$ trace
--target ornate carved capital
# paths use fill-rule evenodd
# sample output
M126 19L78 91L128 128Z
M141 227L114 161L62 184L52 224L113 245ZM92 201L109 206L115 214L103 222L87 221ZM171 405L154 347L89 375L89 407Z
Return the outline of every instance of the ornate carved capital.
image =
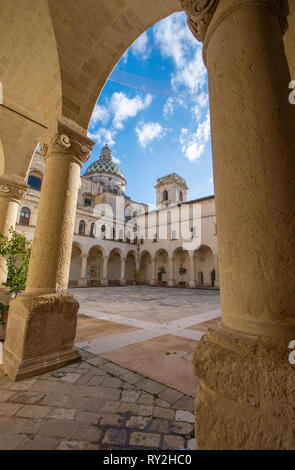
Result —
M181 4L183 8L187 14L187 19L188 25L193 34L198 40L202 42L204 41L207 29L220 0L181 0Z
M60 154L69 156L79 163L80 165L89 159L92 149L95 144L91 139L63 123L59 122L57 132L50 136L45 141L40 144L40 152L45 159L53 155Z
M8 198L14 200L18 202L25 196L28 185L23 184L19 183L13 182L5 178L0 177L0 196Z

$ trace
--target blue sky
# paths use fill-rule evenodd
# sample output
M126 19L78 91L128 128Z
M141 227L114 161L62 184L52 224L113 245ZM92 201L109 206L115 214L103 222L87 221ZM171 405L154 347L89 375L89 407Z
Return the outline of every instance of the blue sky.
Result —
M99 158L100 150L106 143L111 147L115 161L120 165L127 181L126 194L136 201L155 204L155 191L154 186L158 177L174 172L185 178L189 187L188 199L210 195L214 193L210 134L207 74L202 59L202 48L192 35L187 26L184 12L174 14L156 24L135 41L118 63L108 80L95 107L87 134L97 143L89 160L83 167L82 175L88 165Z

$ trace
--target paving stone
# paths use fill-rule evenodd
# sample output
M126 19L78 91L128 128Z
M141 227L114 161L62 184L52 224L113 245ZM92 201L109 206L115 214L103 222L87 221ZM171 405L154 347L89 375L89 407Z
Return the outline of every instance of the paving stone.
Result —
M89 412L77 411L76 418L75 416L75 421L80 423L83 424L89 424L87 425L93 424L97 424L98 420L98 418L97 414L91 413Z
M116 427L117 426L122 426L126 419L126 418L120 415L116 414L111 414L105 416L101 419L99 424L102 426L106 426L107 425Z
M12 403L17 403L34 404L39 403L45 396L45 394L40 392L24 391L20 391L15 393L14 394L14 395L9 398L9 402Z
M171 435L165 435L163 441L163 449L183 449L185 444L184 438L179 436Z
M29 390L37 381L37 379L26 379L26 380L15 382L9 387L11 391L12 390Z
M76 397L70 397L68 401L68 406L74 409L82 411L88 411L93 413L98 412L100 411L104 404L104 400L100 400L96 398L93 398L83 397L83 399Z
M151 449L154 448L158 448L160 447L161 437L159 434L152 433L134 432L130 434L129 444L130 446L143 447Z
M154 407L153 412L153 416L155 417L167 419L173 420L175 416L175 411L171 409L164 408L158 407Z
M173 408L180 409L190 412L193 412L194 410L194 398L186 395L172 405Z
M74 409L57 408L53 410L52 411L47 418L50 418L56 420L72 420L75 418L76 414L76 410Z
M101 413L109 413L116 412L119 410L120 406L120 402L118 401L108 401L104 403L100 410Z
M51 381L39 380L31 386L30 390L34 391L45 392L43 393L48 393L52 392L53 393L62 391L61 383L56 381Z
M99 448L98 445L92 444L88 442L82 441L76 441L72 440L74 441L64 441L60 442L58 446L57 445L56 450L96 450Z
M149 405L139 405L138 412L139 415L144 416L152 416L153 412L153 407Z
M79 381L75 382L80 385L81 383L81 385L86 384L90 383L88 382L95 376L92 374L87 373L83 375L77 380Z
M79 424L75 429L71 437L71 439L73 439L79 441L83 440L84 441L89 441L94 442L99 440L102 436L103 432L99 429L96 427L92 425L85 425Z
M186 422L193 423L195 422L195 418L193 414L189 412L181 410L176 410L175 419L177 421L181 421Z
M121 390L116 389L112 388L103 387L99 387L97 390L97 394L98 398L103 398L109 400L119 400L121 395Z
M115 388L119 388L121 387L123 383L122 380L119 379L114 377L107 377L103 379L103 386L108 387Z
M93 368L89 369L88 373L92 375L107 376L109 375L103 370L96 367L91 367Z
M151 418L150 417L138 416L132 416L127 420L126 425L129 428L133 428L142 430L146 428L149 423L151 422Z
M171 429L172 433L178 434L185 435L191 434L193 430L193 424L186 422L173 422L171 426Z
M99 357L96 357L92 359L87 359L87 363L92 365L95 366L99 366L103 365L108 361L106 361L103 359Z
M171 404L159 398L156 398L156 399L155 403L157 407L168 408L172 407L171 406Z
M122 379L130 384L136 384L144 379L144 378L142 375L134 373L129 371L121 376Z
M139 406L139 405L126 402L121 402L120 404L119 411L123 413L130 412L128 413L134 414L138 414Z
M33 419L14 416L10 417L6 417L6 427L5 432L12 432L16 434L20 434L33 435L38 434L42 429L46 425L47 421L46 419L38 418ZM0 427L2 432L1 425Z
M87 385L92 386L96 386L101 385L105 378L105 376L95 375L88 381Z
M121 396L121 400L124 401L134 403L140 396L141 392L136 390L131 390L129 391L123 391Z
M42 418L47 417L50 412L51 412L52 408L47 406L31 405L24 405L16 414L16 416L31 418Z
M152 394L158 394L162 391L166 389L167 388L163 385L159 383L149 379L144 379L144 380L136 384L137 387L143 390Z
M68 396L67 396L63 394L55 393L46 394L39 404L43 405L46 405L54 407L58 407L58 408L66 406L66 405L68 401Z
M139 399L137 401L138 404L151 405L153 405L154 399L153 395L150 394L145 392L141 392Z
M149 429L152 431L156 431L162 433L168 433L169 431L169 421L165 419L159 418L154 418Z
M180 392L170 388L168 388L159 393L159 398L160 398L172 404L174 403L184 396L183 393Z
M122 367L112 363L107 363L101 366L101 367L103 370L108 372L111 373L111 374L119 377L125 374L126 373L126 369Z
M0 436L0 447L1 451L6 450L14 450L26 439L26 435L24 434L16 434L15 432L11 432L9 433L5 433Z
M76 382L81 376L81 374L73 373L67 373L67 375L59 379L61 382L72 383Z
M70 438L74 430L75 424L73 421L65 420L48 420L47 424L45 426L40 434L42 436L60 437L65 438Z
M95 387L93 385L92 387L89 383L86 385L81 385L77 384L73 392L74 395L80 398L83 397L90 397L97 398L99 394L98 385L97 387L98 383ZM104 379L100 377L99 379L102 381Z
M130 384L126 382L123 382L123 389L126 390L133 390L133 386Z
M187 441L187 448L190 450L197 450L196 440L194 438Z
M0 416L10 416L15 415L18 410L24 406L20 404L16 404L2 403L4 404L0 404Z
M54 438L46 436L42 437L41 436L37 436L34 438L30 438L30 437L25 440L18 446L18 450L54 450L57 446L59 444L60 440L59 438Z
M119 446L124 446L127 442L127 434L126 430L118 429L108 429L105 434L102 443L107 444Z
M14 394L15 394L15 391L13 390L6 390L8 389L2 390L0 388L0 402L4 402L8 399Z

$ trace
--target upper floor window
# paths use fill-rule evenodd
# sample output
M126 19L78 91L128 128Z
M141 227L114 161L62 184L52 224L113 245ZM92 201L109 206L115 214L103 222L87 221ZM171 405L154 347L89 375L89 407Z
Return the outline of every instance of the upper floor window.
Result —
M42 178L33 174L30 174L28 180L28 185L33 189L40 191L41 189L42 182Z
M85 235L85 221L83 220L82 219L79 223L79 235Z
M95 222L91 223L90 230L90 235L91 237L95 237L95 223L93 223Z
M133 217L134 219L137 215L137 211L134 211L133 213Z
M29 211L31 210L26 207L23 207L20 212L19 224L22 225L29 225L30 217L31 212Z
M183 193L181 190L180 193L179 197L180 201L183 201Z
M85 195L84 198L84 206L89 207L92 205L92 201L90 196L89 195Z
M168 192L166 189L163 193L163 199L161 200L166 201L168 200Z

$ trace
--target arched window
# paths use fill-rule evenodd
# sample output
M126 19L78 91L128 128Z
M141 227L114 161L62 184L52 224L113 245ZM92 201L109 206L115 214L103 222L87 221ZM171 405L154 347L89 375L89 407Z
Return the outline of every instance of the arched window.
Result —
M79 223L79 235L85 235L85 221L83 220L82 219Z
M163 193L163 201L167 201L168 199L168 192L166 189Z
M119 231L119 241L122 241L123 239L123 231L121 228Z
M33 189L39 191L41 190L42 181L42 177L38 176L34 174L30 174L28 180L28 185Z
M180 196L179 194L180 201L183 201L183 193L184 192L180 191Z
M95 237L95 223L93 223L95 222L91 223L90 230L90 235L91 237Z
M116 235L115 228L112 228L111 231L111 239L114 240L115 238L115 233Z
M92 205L92 201L91 196L92 195L86 194L84 196L84 206L86 207L90 207Z
M105 233L106 229L105 225L102 225L101 228L101 234L102 238L105 238Z
M137 211L134 211L133 213L133 217L134 219L137 215Z
M29 225L31 211L27 207L23 207L20 212L19 224L22 225Z

